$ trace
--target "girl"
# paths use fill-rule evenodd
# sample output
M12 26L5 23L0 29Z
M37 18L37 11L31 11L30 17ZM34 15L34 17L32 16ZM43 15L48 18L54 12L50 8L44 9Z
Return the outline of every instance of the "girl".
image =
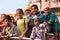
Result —
M43 30L45 34L46 33L45 29L46 30L44 25L43 27L41 23L39 26L39 20L36 16L34 19L34 26L32 30L31 37L30 35L31 40L35 40L33 39L39 40L43 40L41 39L45 40L43 39L44 37L43 32Z
M18 19L16 23L17 23L17 27L20 29L21 33L21 36L20 34L19 39L22 39L25 34L27 30L27 25L28 27L27 22L29 21L25 18L23 18L23 14L24 14L22 9L17 9L16 12Z
M11 19L10 16L6 16L4 21L4 25L5 24L2 32L2 36L10 37L13 36L19 36L20 35L20 31L19 30L15 25L10 22ZM8 40L9 40L9 39L8 38Z

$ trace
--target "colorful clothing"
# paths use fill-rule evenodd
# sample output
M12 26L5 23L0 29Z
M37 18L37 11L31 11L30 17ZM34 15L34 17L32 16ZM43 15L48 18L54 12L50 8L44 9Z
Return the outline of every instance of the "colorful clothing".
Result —
M18 28L13 24L11 23L9 27L4 27L3 32L2 30L2 35L4 35L8 34L10 36L19 36L20 35L20 31L19 28Z
M35 27L33 27L31 35L31 38L36 39L42 39L42 38L44 34L43 33L42 35L43 31L40 27L39 29ZM44 33L46 33L46 29L44 29Z
M20 30L22 35L23 31L24 33L25 27L25 23L29 22L28 21L27 17L25 20L24 18L22 19L17 20L17 26Z
M40 24L41 23L45 22L44 21L42 17L43 14L39 13L36 15L32 15L29 20L28 25L28 33L29 37L30 37L32 30L33 26L34 28L33 20L34 16L37 16L39 19Z
M55 21L57 17L55 14L56 13L50 12L51 13L47 16L46 17L45 12L42 16L43 20L46 22L51 22L51 24L50 27L51 25L50 29L51 31L50 32L54 33L56 31L55 28Z
M51 13L49 16L49 22L53 23L51 25L51 30L54 34L56 30L55 27L55 21L57 17L54 13Z

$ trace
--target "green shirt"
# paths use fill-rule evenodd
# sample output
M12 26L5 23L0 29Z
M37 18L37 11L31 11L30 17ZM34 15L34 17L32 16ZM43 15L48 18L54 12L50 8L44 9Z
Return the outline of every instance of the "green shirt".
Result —
M48 17L47 15L46 18L49 22L51 22L52 23L51 28L51 29L54 34L55 30L55 19L58 17L54 14L56 13L51 12Z
M57 23L58 34L59 32L60 34L60 23Z

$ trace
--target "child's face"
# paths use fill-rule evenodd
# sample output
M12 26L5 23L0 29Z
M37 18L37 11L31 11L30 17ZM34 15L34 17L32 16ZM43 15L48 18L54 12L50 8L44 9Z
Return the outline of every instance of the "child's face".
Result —
M9 22L6 18L4 21L5 26L6 26L10 23Z
M4 20L5 19L5 15L1 15L2 20Z
M11 22L14 23L14 19L11 19Z
M22 17L22 14L17 14L18 19Z
M39 22L37 18L35 18L34 21L34 25L37 26L39 25Z

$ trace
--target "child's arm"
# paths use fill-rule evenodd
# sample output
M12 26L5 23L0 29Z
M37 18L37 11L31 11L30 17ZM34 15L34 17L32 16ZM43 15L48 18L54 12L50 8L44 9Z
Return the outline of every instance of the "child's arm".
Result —
M30 40L34 40L32 37Z

